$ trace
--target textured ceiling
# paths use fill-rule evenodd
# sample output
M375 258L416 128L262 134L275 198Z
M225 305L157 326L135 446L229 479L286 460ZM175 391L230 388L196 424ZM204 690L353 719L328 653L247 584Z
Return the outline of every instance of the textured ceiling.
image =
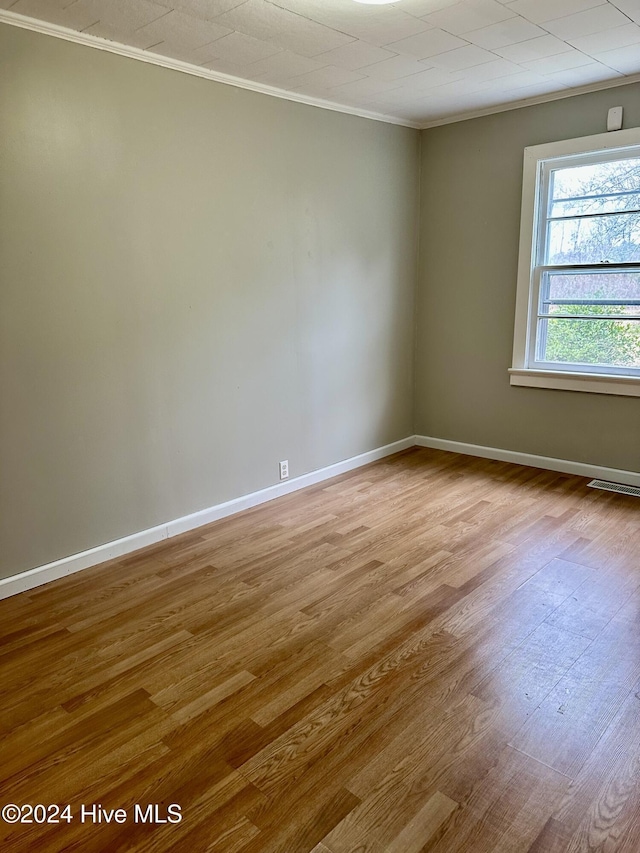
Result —
M410 123L424 124L575 88L640 74L640 0L403 0L386 6L364 5L348 0L77 0L0 0L0 8L219 72L309 97L323 99L351 108L382 114Z

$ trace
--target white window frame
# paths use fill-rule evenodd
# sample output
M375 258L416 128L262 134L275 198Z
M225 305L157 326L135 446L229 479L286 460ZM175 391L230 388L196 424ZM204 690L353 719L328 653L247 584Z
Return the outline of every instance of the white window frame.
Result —
M557 168L559 158L566 158L568 166L573 158L581 155L582 162L589 163L588 153L593 155L593 161L601 161L603 152L610 151L612 160L630 155L622 150L640 146L640 127L586 137L527 147L524 153L523 185L513 357L512 366L509 371L511 385L559 389L640 397L640 376L636 370L629 371L613 368L597 372L597 368L566 366L535 362L533 349L535 341L535 326L537 322L540 279L537 269L539 249L546 220L546 209L548 197L548 177L552 168ZM615 269L615 263L609 267Z

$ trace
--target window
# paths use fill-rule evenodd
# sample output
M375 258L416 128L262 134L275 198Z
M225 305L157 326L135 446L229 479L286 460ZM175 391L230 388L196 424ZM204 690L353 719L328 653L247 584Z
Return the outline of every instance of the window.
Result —
M513 365L510 384L640 396L640 128L527 148L525 154L519 266Z

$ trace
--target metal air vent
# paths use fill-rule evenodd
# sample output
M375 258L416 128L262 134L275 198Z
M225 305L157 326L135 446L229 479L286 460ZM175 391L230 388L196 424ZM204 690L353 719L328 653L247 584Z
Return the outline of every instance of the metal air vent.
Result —
M590 487L632 496L640 497L640 487L626 485L595 479L586 484Z

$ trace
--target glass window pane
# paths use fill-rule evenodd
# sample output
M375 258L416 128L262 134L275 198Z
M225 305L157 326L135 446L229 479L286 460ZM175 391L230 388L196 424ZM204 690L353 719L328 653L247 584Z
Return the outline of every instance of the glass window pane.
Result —
M583 219L553 220L548 222L548 227L545 263L550 265L640 262L640 214L621 214Z
M640 157L553 170L551 174L550 217L581 215L632 210L640 209Z
M544 319L539 321L537 355L537 360L570 364L635 368L640 368L640 321L620 320L606 320Z
M615 301L624 300L640 300L640 272L596 273L585 272L571 273L554 273L547 273L548 288L547 294L548 300L611 300Z

